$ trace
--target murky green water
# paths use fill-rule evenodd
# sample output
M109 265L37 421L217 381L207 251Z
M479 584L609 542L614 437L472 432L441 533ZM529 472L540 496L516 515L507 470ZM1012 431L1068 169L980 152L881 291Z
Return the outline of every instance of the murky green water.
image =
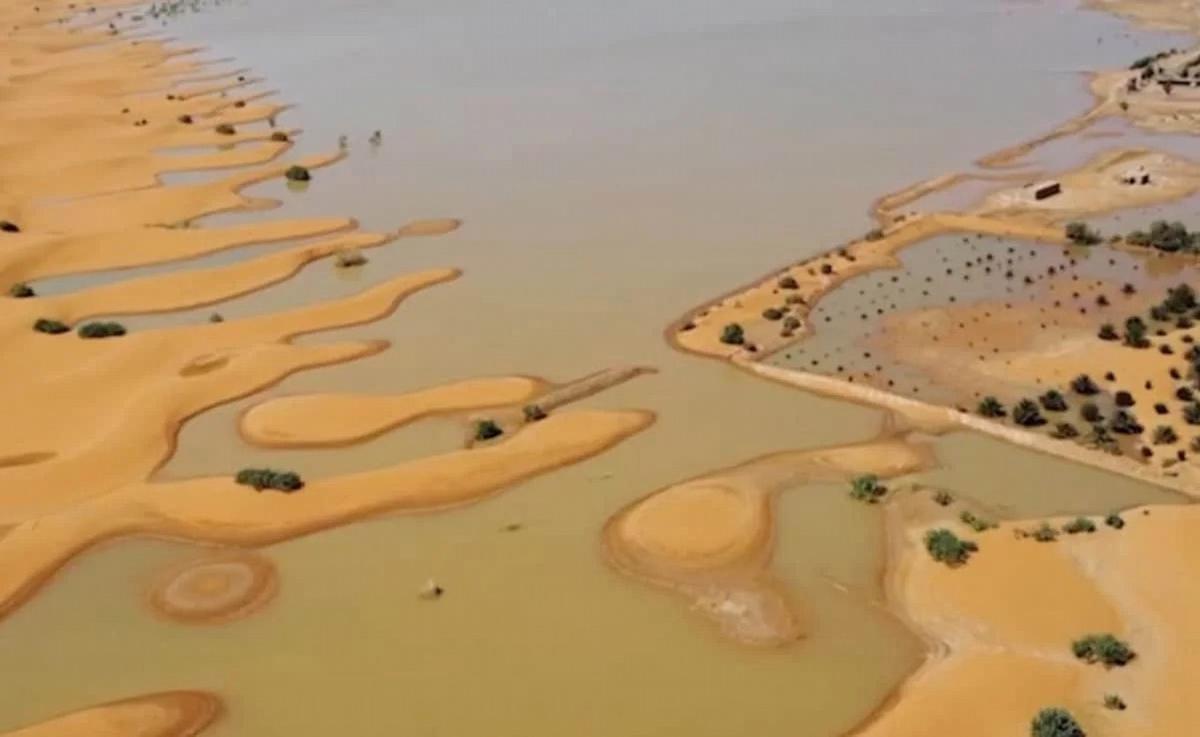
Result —
M646 364L660 371L588 400L590 406L646 408L659 414L655 427L597 458L531 481L480 504L445 514L377 519L268 548L281 571L281 596L264 612L231 626L191 628L158 621L141 608L142 589L159 568L190 553L186 546L148 541L116 542L79 558L31 602L1 624L0 730L90 703L168 688L210 688L227 700L228 714L210 735L318 735L340 730L372 735L836 735L856 724L920 660L919 646L878 604L881 551L878 511L849 502L842 488L822 486L792 490L780 499L775 570L800 593L810 637L790 648L762 653L725 642L679 600L613 574L600 559L598 536L604 521L622 505L660 487L767 452L861 440L879 428L878 413L805 394L667 349L660 330L684 310L778 265L826 248L870 227L864 213L874 196L1042 131L1088 101L1075 70L1139 57L1159 42L1125 37L1112 19L1059 7L910 0L882 11L877 3L765 0L737 3L450 2L436 5L373 1L304 0L290 7L240 2L172 21L170 30L251 66L301 107L289 120L305 128L301 152L330 151L341 132L352 136L351 159L318 175L303 194L270 182L249 192L283 201L274 215L355 215L368 227L388 228L417 217L463 216L466 227L444 238L407 240L370 253L367 268L348 276L318 262L285 284L216 307L126 321L135 330L199 321L216 308L230 319L347 294L403 271L446 264L465 268L463 280L416 295L383 322L305 339L388 338L393 349L367 360L298 375L255 398L209 411L187 424L163 478L226 472L251 463L285 465L318 476L385 464L458 446L460 431L450 420L428 420L354 448L298 453L249 449L233 432L237 411L264 396L318 390L398 392L466 376L530 372L561 381L617 364ZM945 439L939 482L1017 514L1162 501L1160 492L1111 476L1072 486L1086 471L1065 467L1053 491L1008 496L1001 487L977 483L985 468L1047 468L1058 462L1003 446ZM51 294L129 275L59 278L37 287ZM436 604L417 599L416 590L432 574L449 590ZM194 261L211 265L246 257L249 249ZM364 144L373 129L385 131L381 148ZM262 215L210 218L213 224Z

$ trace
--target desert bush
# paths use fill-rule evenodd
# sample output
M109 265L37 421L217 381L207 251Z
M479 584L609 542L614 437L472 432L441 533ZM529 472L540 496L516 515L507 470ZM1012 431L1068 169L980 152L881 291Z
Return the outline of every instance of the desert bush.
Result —
M868 473L867 475L859 476L852 479L850 495L854 499L871 503L875 503L887 493L887 487L882 484L877 476Z
M1102 237L1099 232L1091 228L1082 222L1076 221L1067 224L1065 228L1065 234L1067 239L1074 244L1079 245L1095 245L1102 242Z
M1128 645L1111 634L1090 634L1072 643L1072 651L1075 657L1088 663L1101 663L1107 667L1124 666L1136 657L1136 653Z
M1188 425L1200 425L1200 402L1193 401L1184 407L1183 412L1183 416Z
M1188 251L1195 250L1200 241L1200 233L1191 233L1182 222L1168 222L1160 220L1152 223L1148 231L1135 230L1126 236L1126 241L1132 245L1144 247L1151 247L1165 252Z
M536 422L546 418L547 414L541 406L537 404L531 404L523 407L523 415L526 422Z
M274 142L289 142L290 138L288 134L283 131L273 131L270 136L270 140Z
M1127 408L1135 405L1135 401L1130 391L1120 390L1114 393L1114 402L1118 407Z
M1085 517L1078 517L1066 523L1063 527L1063 531L1069 534L1092 533L1096 531L1096 525L1089 519Z
M731 323L724 326L720 338L720 342L731 345L741 345L745 343L744 330L738 323Z
M1144 427L1136 420L1132 414L1122 409L1117 411L1110 422L1109 429L1115 433L1127 435L1133 435L1140 434L1144 431Z
M1125 345L1137 348L1147 348L1150 344L1146 336L1147 332L1147 328L1144 322L1140 317L1132 316L1125 321L1125 331L1123 339Z
M1043 522L1039 527L1035 529L1031 535L1036 542L1052 542L1057 540L1059 534L1058 530L1052 527L1047 523Z
M1058 390L1051 389L1039 397L1039 402L1044 409L1057 412L1066 411L1068 407L1066 400Z
M9 296L18 299L31 298L36 296L36 293L31 286L24 282L17 282L10 286L9 291Z
M1031 737L1086 737L1086 734L1078 723L1070 713L1064 709L1055 707L1041 709L1031 722Z
M1166 298L1162 304L1163 308L1172 313L1179 314L1184 314L1197 307L1197 300L1195 291L1188 284L1179 284L1169 290Z
M1088 396L1097 394L1100 390L1099 386L1086 374L1080 374L1072 380L1071 385L1072 390L1081 395Z
M937 490L933 496L933 500L940 506L948 506L954 501L954 497L950 492L943 490Z
M11 233L20 233L21 231L20 227L16 224L7 220L0 220L0 232Z
M297 182L306 182L310 181L312 177L310 171L305 167L298 165L292 165L285 171L284 176L288 181Z
M884 231L880 228L874 228L866 233L864 236L864 240L871 242L878 241L884 237Z
M1178 436L1172 427L1165 425L1160 425L1155 428L1152 438L1155 445L1168 445L1175 444L1178 440Z
M801 326L801 321L797 318L793 316L789 316L783 320L783 327L785 330L792 331L799 329Z
M1013 422L1024 427L1035 427L1043 425L1047 422L1040 413L1036 403L1028 399L1021 399L1014 408L1013 413Z
M1126 710L1127 706L1123 699L1119 695L1113 694L1106 694L1103 701L1105 708L1112 710L1116 710L1121 711Z
M932 558L951 567L956 567L967 562L971 554L978 550L977 544L972 541L959 539L952 531L942 528L927 531L924 538L926 549Z
M236 130L233 125L227 123L223 123L216 126L215 129L216 133L223 135L236 135Z
M997 418L1006 416L1006 411L1003 405L994 396L986 396L979 404L977 408L977 413L982 416L990 418Z
M64 323L58 320L43 318L38 318L32 327L35 331L47 334L59 334L69 332L70 328Z
M1103 416L1097 404L1093 402L1085 402L1080 407L1080 413L1082 418L1089 423L1094 423L1103 421Z
M476 423L474 436L476 441L486 441L503 435L504 431L497 423L490 419L484 419Z
M78 328L78 336L85 339L98 339L124 336L127 332L125 328L121 323L108 321L96 321L87 323Z
M1124 527L1125 523L1122 517L1116 513L1112 513L1105 517L1105 524L1114 529L1121 529Z
M763 318L772 321L777 321L783 318L784 313L777 308L771 307L766 309L761 313Z
M994 528L996 524L988 520L981 518L969 511L963 511L960 515L960 520L978 533Z
M353 248L345 248L338 251L335 256L335 266L338 268L350 268L365 265L368 261L367 257L360 250Z
M798 283L796 279L789 275L787 275L780 278L777 283L778 287L782 289L793 290L798 288Z
M1103 323L1098 331L1098 336L1101 340L1110 341L1115 341L1120 339L1120 336L1115 327L1115 326L1110 323Z
M297 473L289 471L278 471L266 468L246 468L239 471L235 477L235 482L242 485L250 486L259 491L270 489L291 493L302 488L305 484Z
M1051 433L1051 436L1057 439L1072 439L1079 437L1079 431L1073 424L1066 422L1058 422Z

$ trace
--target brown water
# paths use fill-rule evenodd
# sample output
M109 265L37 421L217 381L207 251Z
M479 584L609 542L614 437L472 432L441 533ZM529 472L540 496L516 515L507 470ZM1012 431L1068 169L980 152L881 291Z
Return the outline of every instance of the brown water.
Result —
M292 7L240 2L173 22L171 30L251 66L298 104L304 151L328 151L340 133L352 134L352 156L298 194L271 182L249 192L282 200L281 214L354 214L368 227L392 227L417 216L462 216L467 226L446 238L405 241L371 253L367 268L347 275L318 262L285 284L214 308L126 320L134 330L202 320L215 309L232 318L349 293L399 272L435 265L463 266L465 278L414 297L383 322L304 340L386 337L394 348L368 360L298 375L255 398L213 410L188 423L163 477L226 472L251 463L291 466L311 477L363 468L458 447L461 430L449 420L426 421L353 448L299 453L250 449L233 432L238 410L268 395L317 390L396 392L472 375L532 373L560 381L616 364L647 364L660 371L588 400L589 405L650 408L660 417L652 429L589 462L536 479L484 503L445 514L377 519L268 548L281 573L281 595L265 612L229 626L189 628L151 618L140 602L150 577L191 550L162 542L124 541L85 555L0 627L5 677L0 693L0 730L90 703L166 688L214 688L230 707L212 735L318 735L337 730L376 735L835 735L872 710L919 660L919 646L878 604L881 557L878 511L851 503L841 487L793 489L780 499L775 570L800 593L810 637L783 651L753 651L724 641L677 599L613 574L599 558L599 528L616 509L654 489L767 452L861 440L879 427L878 413L756 380L728 366L675 353L661 339L662 326L701 300L867 229L866 207L874 196L1041 131L1080 109L1088 98L1073 70L1135 58L1165 42L1123 37L1115 20L1066 7L908 0L884 12L868 2L618 3L550 2L409 4L304 0ZM1010 496L975 479L1001 467L1060 468L1055 460L993 443L947 439L938 483L1020 514L1052 508L1096 510L1167 498L1154 489L1115 477ZM117 278L103 274L38 284L47 294ZM415 592L433 574L449 593L434 604ZM188 267L245 258L248 250L195 260ZM371 150L363 140L378 127L385 145Z

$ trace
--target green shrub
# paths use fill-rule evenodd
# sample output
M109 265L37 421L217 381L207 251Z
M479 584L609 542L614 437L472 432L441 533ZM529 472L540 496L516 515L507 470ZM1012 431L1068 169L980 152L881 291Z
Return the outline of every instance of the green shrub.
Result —
M1067 224L1065 228L1065 234L1068 240L1077 245L1096 245L1103 241L1100 233L1090 228L1083 222L1075 221Z
M852 498L870 503L875 503L887 493L887 487L882 484L877 476L871 474L855 477L851 483L851 489L850 494Z
M1156 427L1153 433L1153 443L1156 445L1170 445L1178 442L1178 436L1171 426L1161 425Z
M526 422L536 422L546 418L547 414L540 405L534 404L523 406L523 414Z
M1030 737L1086 737L1086 734L1071 714L1064 709L1053 707L1043 709L1032 719Z
M489 419L477 421L475 429L475 439L478 441L486 441L503 435L504 431L497 423Z
M311 180L311 173L307 168L299 165L292 165L285 171L284 176L288 181L297 182L307 182Z
M1114 326L1110 323L1103 323L1098 332L1098 336L1101 340L1110 341L1115 341L1121 337Z
M9 291L9 296L18 299L31 298L36 296L36 293L33 288L26 283L22 282L17 282L10 286Z
M1046 424L1046 421L1040 412L1036 403L1028 399L1023 399L1014 407L1013 414L1013 422L1024 427L1034 427Z
M278 471L266 468L247 468L239 471L235 477L236 483L252 487L258 491L269 489L290 493L302 488L304 483L299 475L290 471Z
M924 538L926 549L933 559L952 567L958 566L967 562L971 554L978 550L977 544L972 541L959 539L952 531L942 528L927 531Z
M64 323L57 320L44 318L40 318L33 324L33 329L38 332L49 334L59 334L69 332L70 328Z
M1098 394L1100 390L1099 386L1086 374L1081 374L1071 381L1071 389L1078 394L1088 396Z
M1167 296L1162 305L1162 307L1172 313L1179 314L1184 314L1196 308L1197 304L1196 292L1188 284L1181 284L1169 289Z
M1057 540L1059 533L1056 529L1052 527L1047 523L1043 522L1032 534L1033 539L1038 542L1053 542Z
M994 418L1004 417L1006 413L1004 406L994 396L986 396L979 404L977 408L977 413L983 417Z
M954 497L950 492L943 490L939 490L934 493L933 498L937 504L944 507L949 505L954 502Z
M87 323L78 328L78 336L85 339L98 339L124 336L127 332L124 326L117 322L96 321Z
M1057 390L1051 389L1039 397L1039 401L1044 410L1058 412L1066 411L1068 407L1065 397Z
M1144 247L1151 247L1165 252L1194 251L1200 243L1200 233L1191 233L1184 224L1177 222L1170 223L1160 220L1152 223L1149 231L1136 230L1128 234L1125 240L1132 245Z
M1132 316L1126 320L1125 325L1124 343L1128 346L1138 348L1145 348L1149 346L1150 342L1146 337L1147 331L1147 327L1142 319L1136 316Z
M1121 529L1126 525L1123 519L1118 513L1112 513L1105 517L1105 524L1114 529Z
M1063 530L1067 533L1072 535L1082 533L1094 533L1096 530L1096 525L1089 519L1085 517L1079 517L1067 523L1063 526Z
M965 524L972 528L975 532L980 533L996 527L995 523L979 517L969 511L963 511L960 516L960 520Z
M1107 667L1124 666L1136 657L1136 653L1128 645L1111 634L1090 634L1072 643L1072 651L1075 657L1089 663L1101 663Z
M730 345L741 345L745 343L744 329L738 323L731 323L724 326L720 338L720 342Z

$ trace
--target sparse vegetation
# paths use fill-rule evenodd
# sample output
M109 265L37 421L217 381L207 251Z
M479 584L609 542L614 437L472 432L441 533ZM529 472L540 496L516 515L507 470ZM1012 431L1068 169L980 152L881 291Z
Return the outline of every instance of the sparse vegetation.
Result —
M1100 392L1099 386L1086 374L1081 374L1071 381L1071 389L1078 394L1086 396L1096 395Z
M881 499L887 492L887 487L882 484L877 476L871 474L855 477L851 483L851 489L850 494L852 498L869 503L875 503Z
M1057 540L1059 534L1058 530L1054 528L1047 523L1043 522L1039 527L1035 529L1031 535L1036 542L1053 542Z
M944 490L939 490L934 493L933 498L934 502L940 506L948 506L953 503L954 499L953 495L949 492Z
M1104 418L1097 404L1093 402L1085 402L1080 407L1080 415L1086 422L1093 423L1102 422Z
M287 180L291 182L306 182L310 181L312 177L310 171L305 167L298 165L292 165L285 171L284 175Z
M1028 399L1023 399L1014 407L1013 414L1013 422L1024 427L1036 427L1046 424L1046 419L1042 416L1036 403Z
M1200 425L1200 402L1192 401L1183 408L1183 415L1185 422L1190 425Z
M1063 527L1063 531L1072 535L1082 533L1094 533L1097 529L1095 523L1085 517L1078 517L1066 523Z
M1111 634L1090 634L1072 643L1072 651L1075 657L1089 663L1100 663L1108 667L1119 667L1127 664L1136 657L1136 653L1128 645Z
M799 285L796 279L789 275L785 275L778 280L777 284L779 288L789 290L797 289Z
M523 407L523 415L527 423L537 422L546 418L547 414L541 406L537 404L531 404Z
M1132 316L1125 321L1125 331L1123 339L1125 345L1136 348L1145 348L1149 346L1150 342L1146 337L1147 331L1147 327L1144 321L1138 316Z
M1127 706L1123 699L1118 694L1106 694L1103 701L1105 708L1112 710L1116 710L1121 711L1126 710Z
M1114 433L1126 435L1133 435L1140 434L1144 431L1144 427L1136 420L1132 414L1120 408L1114 415L1109 424L1109 429Z
M1128 234L1124 240L1131 245L1143 247L1151 247L1165 252L1194 251L1200 246L1200 233L1189 232L1186 226L1180 222L1170 222L1159 220L1151 224L1149 231L1135 230Z
M994 396L986 396L979 404L977 408L977 413L983 417L994 418L1004 417L1007 413L1003 405Z
M299 490L304 486L304 482L297 473L289 471L278 471L266 468L247 468L239 471L235 477L236 483L243 485L250 486L259 491L270 489L289 493Z
M1057 707L1043 708L1033 719L1031 725L1031 737L1086 737L1086 734L1076 720L1067 710Z
M742 345L745 341L744 330L741 325L735 323L731 323L724 326L720 338L720 342L730 345Z
M1065 228L1065 236L1072 244L1089 246L1101 243L1103 239L1099 232L1091 228L1082 222L1076 221L1067 224Z
M1120 336L1113 324L1109 323L1103 323L1098 331L1098 336L1101 340L1110 341L1115 341L1120 339Z
M783 318L784 314L780 309L772 307L763 310L762 317L770 321L777 321Z
M1124 527L1125 523L1122 517L1116 513L1112 513L1105 517L1105 524L1110 527L1118 530Z
M965 524L972 528L977 533L995 528L996 524L988 520L981 518L969 511L963 511L960 516L960 520Z
M1068 406L1064 396L1056 390L1052 389L1039 396L1039 401L1042 407L1048 411L1060 412L1068 410Z
M32 325L35 331L47 334L60 334L69 332L70 328L64 323L57 320L45 318L40 318Z
M36 293L31 286L24 282L17 282L10 286L8 292L10 297L20 299L36 297Z
M971 554L978 550L977 544L972 541L960 539L952 531L942 528L927 531L924 538L926 549L933 559L951 567L956 567L967 562Z
M497 423L490 419L486 419L476 422L474 436L476 441L487 441L503 435L504 431Z
M1050 434L1056 439L1072 439L1079 437L1079 431L1073 424L1066 422L1058 422Z
M77 331L80 338L89 339L98 339L124 336L127 332L125 327L121 323L108 321L97 321L87 323L81 326Z
M1156 427L1153 433L1153 443L1156 445L1170 445L1178 442L1178 436L1172 427L1165 425L1161 425Z

